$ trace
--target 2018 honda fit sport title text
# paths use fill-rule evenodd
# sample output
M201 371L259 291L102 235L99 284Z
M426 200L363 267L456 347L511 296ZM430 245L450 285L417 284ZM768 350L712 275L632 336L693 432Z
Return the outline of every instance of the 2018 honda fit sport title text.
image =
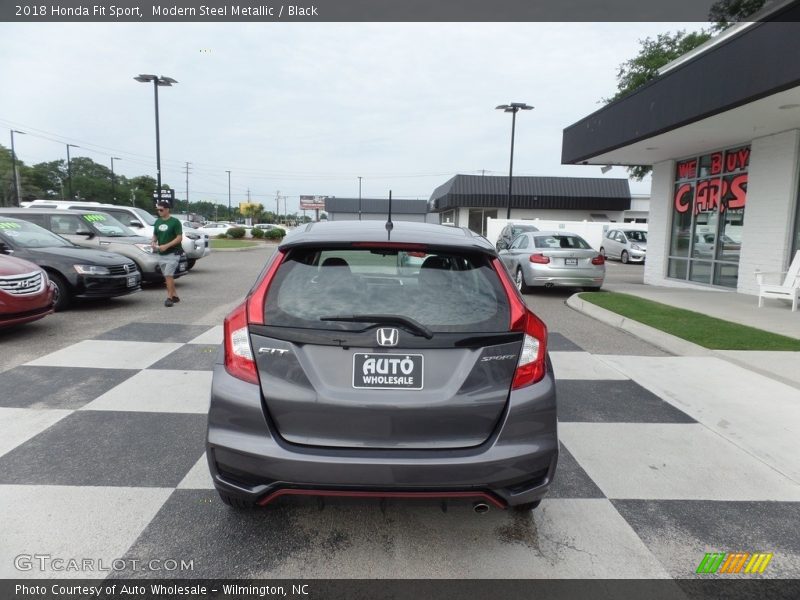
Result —
M469 498L482 508L487 506L535 508L553 480L558 454L555 382L547 351L547 326L527 308L490 242L468 230L422 223L396 222L390 236L381 221L315 223L294 231L280 244L244 301L224 321L224 350L214 368L207 436L207 455L213 481L223 501L237 508L264 505L283 495L336 495L421 498Z

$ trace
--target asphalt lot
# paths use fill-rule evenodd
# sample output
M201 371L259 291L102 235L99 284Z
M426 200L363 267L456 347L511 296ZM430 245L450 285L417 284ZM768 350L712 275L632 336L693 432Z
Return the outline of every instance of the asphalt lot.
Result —
M0 330L0 372L33 359L42 354L63 348L82 340L87 339L119 326L137 322L195 324L221 324L225 316L246 294L275 246L266 244L263 248L243 252L213 251L209 256L199 260L189 274L176 280L177 293L183 301L170 309L163 306L166 293L163 285L145 285L142 290L131 295L110 299L75 302L68 310L11 330Z
M0 577L107 577L110 572L17 571L12 562L20 552L126 561L118 575L135 577L590 578L690 578L706 552L775 552L767 577L800 577L800 544L793 525L800 519L800 487L797 475L785 475L764 457L725 438L730 400L766 394L787 404L796 400L796 391L726 363L668 356L638 339L597 322L564 306L571 290L544 290L526 296L526 301L547 322L559 396L559 436L563 444L555 484L540 508L528 514L494 510L479 516L464 502L290 499L263 510L238 513L223 505L212 488L203 452L207 390L224 315L244 296L272 249L213 253L177 284L183 302L172 308L163 307L163 288L150 289L107 304L90 303L1 336L0 409L0 507L7 525L0 548ZM142 560L192 560L189 571L141 570ZM642 266L609 263L608 281L641 279ZM710 372L717 372L713 387L706 384Z

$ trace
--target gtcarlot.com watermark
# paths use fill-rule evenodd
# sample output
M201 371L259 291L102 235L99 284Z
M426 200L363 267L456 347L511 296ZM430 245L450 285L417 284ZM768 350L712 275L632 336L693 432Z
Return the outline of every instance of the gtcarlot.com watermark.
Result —
M88 573L99 572L134 572L138 571L161 572L171 572L194 571L194 560L172 559L153 559L145 560L130 558L121 559L60 557L49 554L19 554L14 559L14 566L19 571L32 572L84 572Z

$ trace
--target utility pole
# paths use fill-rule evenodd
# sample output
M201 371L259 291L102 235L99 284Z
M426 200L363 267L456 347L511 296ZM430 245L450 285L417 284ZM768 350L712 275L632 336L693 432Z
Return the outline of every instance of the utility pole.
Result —
M359 184L359 194L358 199L359 197L358 208L358 213L359 221L363 220L362 219L362 176L358 176Z
M185 176L186 174L185 182L186 196L185 194L186 200L186 212L188 218L189 208L189 179L190 167L191 163L187 161L185 164Z
M25 133L17 130L11 129L11 149L12 167L13 185L15 193L15 199L16 201L15 206L20 206L20 200L21 196L20 191L20 179L17 172L17 164L14 143L14 133L22 134L25 135Z
M121 158L112 156L110 160L111 162L111 172L112 194L112 203L116 203L115 186L114 160L121 160Z
M72 195L72 184L71 169L70 148L79 148L79 146L72 144L66 144L67 160L68 182L69 199L72 200L74 199Z
M231 172L232 171L228 170L226 172L228 176L228 216L229 222L231 219L231 214L232 216L231 207L231 185L230 180L231 176Z
M284 204L284 214L286 219L287 225L288 223L288 213L287 202L286 202L288 197L287 196L283 196Z
M275 215L276 223L280 223L279 215L280 213L280 198L281 198L279 189L276 192L276 210Z

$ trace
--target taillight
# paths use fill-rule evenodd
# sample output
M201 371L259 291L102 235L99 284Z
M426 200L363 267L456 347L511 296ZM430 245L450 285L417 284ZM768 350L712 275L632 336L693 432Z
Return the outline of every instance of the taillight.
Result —
M542 254L531 254L529 258L530 262L540 264L546 264L550 263L550 258Z
M257 370L249 340L249 332L247 320L247 300L234 309L224 320L224 354L226 371L232 376L250 383L258 384L258 377Z
M277 250L261 277L243 303L238 306L224 319L224 344L225 368L230 375L247 382L255 384L259 384L258 373L249 339L249 324L263 325L265 321L264 315L266 296L270 285L285 256L284 250Z
M510 309L510 330L523 332L523 343L514 377L512 383L512 389L518 389L542 380L546 372L546 352L547 330L546 325L531 311L526 306L523 299L504 266L496 257L492 263L506 293Z
M603 265L605 262L605 257L601 254L596 255L590 262L594 265Z
M274 254L262 277L256 284L246 299L247 305L247 318L250 324L265 324L265 303L269 287L285 257L285 252L281 250L277 250Z

